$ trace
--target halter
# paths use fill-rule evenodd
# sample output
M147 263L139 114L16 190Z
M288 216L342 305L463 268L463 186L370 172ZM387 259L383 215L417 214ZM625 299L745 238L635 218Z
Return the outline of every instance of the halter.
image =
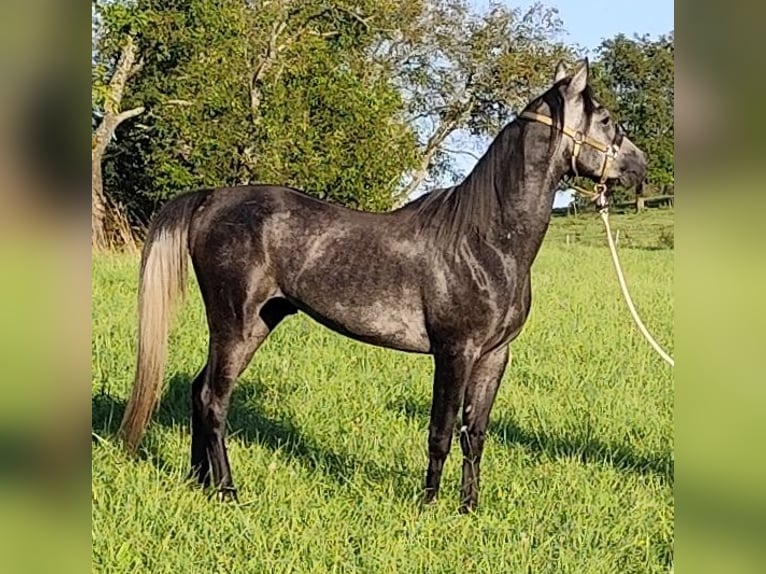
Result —
M566 126L556 126L551 116L529 111L524 111L519 116L520 118L535 121L558 129L564 134L572 138L574 145L571 161L572 172L575 176L579 175L576 165L577 158L583 145L587 145L603 153L604 158L598 183L594 185L592 197L600 207L606 207L606 187L607 173L612 162L616 157L622 144L624 133L618 128L611 144L606 145L587 136L580 131L572 129ZM588 193L581 189L574 187L577 191Z
M608 204L606 196L607 189L606 185L607 173L611 163L616 157L622 144L624 136L623 130L619 126L611 145L605 145L584 135L582 132L573 130L565 126L556 126L551 117L534 112L527 111L520 113L519 118L531 120L559 129L563 133L574 140L574 148L571 160L573 174L577 176L576 160L582 145L587 145L603 153L604 158L598 183L594 184L592 193L575 185L571 186L577 192L590 197L596 203L607 233L608 243L620 286L631 315L640 331L655 350L667 363L674 367L674 359L668 355L651 335L642 322L636 310L627 288L608 221Z

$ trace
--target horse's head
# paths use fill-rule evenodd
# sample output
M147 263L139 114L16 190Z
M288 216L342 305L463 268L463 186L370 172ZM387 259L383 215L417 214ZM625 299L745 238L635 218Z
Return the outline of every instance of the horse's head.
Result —
M521 115L525 119L539 121L556 127L563 133L561 150L570 166L570 174L587 177L601 184L616 180L627 186L639 186L644 180L647 166L645 154L627 136L610 116L610 112L596 101L592 94L588 83L589 67L587 59L580 63L572 75L568 75L562 62L557 66L552 87L540 98L531 103Z

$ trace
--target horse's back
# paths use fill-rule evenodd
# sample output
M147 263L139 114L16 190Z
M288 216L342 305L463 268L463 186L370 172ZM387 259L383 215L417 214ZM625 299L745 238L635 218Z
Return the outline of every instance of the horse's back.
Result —
M208 283L217 285L222 282L247 283L241 290L246 293L264 293L287 298L297 307L327 326L351 337L378 345L418 352L427 352L429 347L422 296L422 282L424 278L424 254L416 239L403 232L401 224L388 214L376 214L357 211L333 205L288 188L260 185L219 190L199 209L194 224L192 255L198 274L209 276Z

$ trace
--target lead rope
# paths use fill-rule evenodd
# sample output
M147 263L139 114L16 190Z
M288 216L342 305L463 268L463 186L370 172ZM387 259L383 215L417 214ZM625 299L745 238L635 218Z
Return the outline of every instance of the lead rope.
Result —
M595 201L599 209L599 213L604 225L612 259L622 293L631 315L639 330L653 349L660 355L660 357L672 367L674 367L674 360L659 344L652 336L642 321L636 310L628 289L617 253L616 248L609 224L608 213L608 207L605 192L601 192L593 193L578 187L573 187L578 193L588 196Z

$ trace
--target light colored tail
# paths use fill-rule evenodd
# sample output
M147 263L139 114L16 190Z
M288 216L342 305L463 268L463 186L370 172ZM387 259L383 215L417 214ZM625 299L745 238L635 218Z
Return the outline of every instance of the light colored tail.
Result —
M188 237L190 221L196 209L208 194L205 190L184 194L172 200L161 209L152 222L147 239L142 252L139 285L138 353L134 386L120 426L120 433L128 450L134 451L141 441L162 392L162 379L166 357L168 332L173 312L184 296L188 270Z

